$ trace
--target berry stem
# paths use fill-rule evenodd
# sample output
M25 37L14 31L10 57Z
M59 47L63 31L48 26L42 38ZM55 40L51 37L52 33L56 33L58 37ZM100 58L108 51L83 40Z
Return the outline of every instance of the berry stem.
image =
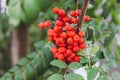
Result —
M81 15L79 17L77 26L79 30L80 29L81 29L84 17L84 16L86 13L88 4L90 0L84 0L83 3L81 11Z

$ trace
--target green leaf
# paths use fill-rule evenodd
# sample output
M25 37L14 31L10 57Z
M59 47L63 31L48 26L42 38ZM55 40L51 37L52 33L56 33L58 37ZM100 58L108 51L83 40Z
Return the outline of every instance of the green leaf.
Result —
M105 62L104 65L103 63L101 67L104 72L108 73L109 71L109 67Z
M19 62L4 75L2 75L4 76L0 78L0 80L2 79L3 80L14 80L12 79L17 80L25 80L23 79L28 80L35 80L36 75L37 75L41 73L43 73L46 68L49 68L51 60L53 59L51 52L50 54L50 49L46 47L45 46L44 44L40 50L39 48L39 52L34 51L33 53L26 55L28 56L23 58L19 61L17 61ZM46 66L43 65L45 64Z
M82 66L79 62L76 62L69 64L68 68L71 69L77 69L81 67Z
M63 75L61 74L54 74L47 79L48 80L63 80Z
M102 76L100 76L96 79L99 80L112 80L108 77L110 76L104 75ZM115 80L114 78L113 80Z
M120 73L119 72L116 72L112 73L112 80L120 80Z
M80 61L80 63L85 63L89 62L89 59L84 57L85 58L82 57Z
M105 47L109 46L112 42L115 36L116 32L116 25L114 24L112 24L108 26L109 31L111 32L109 36L105 37L104 44Z
M59 60L53 60L50 64L57 67L62 68L66 68L67 66L68 65L64 62Z
M42 47L46 45L45 44L44 41L40 41L38 42L37 42L34 44L35 48L42 49L40 48L44 48Z
M68 74L65 76L65 80L84 80L82 76L77 74L74 74L70 73L72 74Z
M100 48L96 43L92 49L91 48L90 54L96 54L100 49Z
M17 72L15 76L14 80L24 80L22 72Z
M84 56L85 58L87 54L86 53L86 49L84 49L82 50L78 52L77 51L77 55Z
M106 61L108 62L110 59L110 53L109 53L107 48L102 48L103 53Z
M96 77L98 73L98 72L97 68L90 68L88 74L87 79L90 80L94 80Z

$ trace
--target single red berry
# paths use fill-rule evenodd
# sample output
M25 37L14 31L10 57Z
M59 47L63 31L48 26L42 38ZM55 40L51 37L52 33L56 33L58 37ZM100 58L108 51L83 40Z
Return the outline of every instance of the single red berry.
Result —
M80 36L76 35L73 37L74 41L78 42L80 38L78 37Z
M70 11L70 16L75 17L76 15L76 11Z
M74 60L75 62L79 62L80 61L80 57L79 56L75 56Z
M52 47L51 50L53 54L58 52L58 49L56 47Z
M63 19L64 22L68 22L69 21L69 17L67 16L66 15Z
M55 32L60 33L62 32L62 27L58 26L55 26L53 29Z
M61 38L62 37L65 39L68 37L66 32L62 32L61 34Z
M45 28L45 26L44 22L40 22L42 23L39 23L39 28L43 28L41 29Z
M64 60L64 58L65 58L63 54L59 54L57 58L60 60Z
M50 25L50 20L49 22L48 20L44 22L45 27L49 27Z
M73 39L72 38L68 38L67 41L68 44L73 44Z
M86 15L84 18L85 23L86 22L89 22L90 21L90 17Z
M79 47L78 46L74 46L73 49L74 53L75 52L79 51Z
M58 16L58 20L62 21L63 19L63 17L62 16Z
M87 47L86 46L84 43L83 43L81 43L79 47L82 49Z
M59 49L58 47L58 52L61 53L65 53L66 52L66 48L64 47L60 47Z
M78 19L73 17L74 18L70 18L73 20L71 20L73 24L77 24L78 23Z
M66 31L71 31L72 29L73 28L69 25L66 25L65 28Z
M67 33L69 37L74 37L76 33L73 31L71 31Z
M73 47L73 45L68 45L67 47L68 49L72 49Z
M77 10L76 13L77 17L78 16L81 14L81 10Z
M79 31L78 34L81 38L82 37L84 36L84 32L83 31Z
M64 9L60 9L59 11L59 15L63 17L64 17L66 13Z
M59 14L59 10L61 10L57 7L54 7L53 10L54 15L55 14Z
M54 40L54 38L50 36L48 36L49 41L53 42Z

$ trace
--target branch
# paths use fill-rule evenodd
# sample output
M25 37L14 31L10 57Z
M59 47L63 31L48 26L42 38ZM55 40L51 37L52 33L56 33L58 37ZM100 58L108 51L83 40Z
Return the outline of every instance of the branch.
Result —
M83 3L81 11L81 15L79 17L77 26L79 30L80 29L81 29L84 17L84 16L86 13L87 7L90 0L84 0Z

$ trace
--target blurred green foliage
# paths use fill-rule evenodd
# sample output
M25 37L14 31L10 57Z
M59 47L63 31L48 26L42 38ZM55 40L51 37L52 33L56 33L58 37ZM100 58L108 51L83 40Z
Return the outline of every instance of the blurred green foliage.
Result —
M7 2L8 12L7 10L7 15L3 14L0 15L0 51L1 55L4 55L5 51L4 49L7 47L9 47L9 43L10 33L15 27L18 27L21 22L25 24L26 24L30 25L30 29L29 32L30 36L29 40L30 40L29 48L29 52L33 51L36 48L33 48L33 44L37 41L42 40L46 40L46 42L47 42L45 30L38 30L37 26L39 22L47 19L51 19L54 20L55 18L53 14L52 13L52 8L55 6L66 9L67 11L71 10L76 9L76 4L77 6L76 0L10 0ZM90 4L88 8L87 15L91 16L93 20L88 24L84 24L85 26L84 30L86 30L87 38L88 42L90 40L94 42L99 42L102 46L102 50L98 49L98 51L94 51L97 49L93 47L91 54L92 53L101 58L101 54L103 59L104 56L106 58L104 59L108 62L103 64L102 63L101 69L107 73L102 73L104 74L108 73L109 68L112 67L117 67L115 66L119 60L120 48L117 44L115 45L116 49L114 55L110 48L113 44L114 38L115 38L115 34L118 32L117 27L116 25L120 25L120 11L119 6L120 8L120 4L119 0L91 0ZM18 64L14 67L12 68L13 70L11 73L10 71L3 76L3 79L0 79L1 80L10 79L12 73L16 78L16 80L18 80L21 78L23 78L21 72L19 68L25 69L25 72L28 68L28 72L30 69L31 73L30 71L31 74L26 74L27 78L34 77L32 74L33 73L34 73L33 69L31 67L31 62L28 66L28 62L32 60L25 61L26 58L18 62ZM33 60L34 65L35 69L42 69L44 68L40 68L39 61L37 61L41 58L36 58L35 61ZM120 73L118 72L114 72L112 78L114 80L119 80L120 78L118 77ZM45 80L47 79L42 76L44 76L43 74L40 76L36 76L37 80ZM5 57L3 56L4 59L3 60L5 64L3 66L4 68L8 66L6 63L8 63L7 57ZM54 73L49 67L49 69L45 71L48 73L43 73L50 75ZM98 80L107 79L106 75L104 76L100 76L98 79ZM39 54L34 53L36 54L31 53L30 56L34 57L35 56ZM81 4L83 0L79 0L80 3L78 5L80 9L81 5ZM91 57L91 61L97 61L100 60L95 58L93 60ZM87 63L88 59L87 61L85 57L82 62ZM16 67L17 65L17 68L18 72L16 72ZM89 74L93 74L93 72L89 72ZM23 65L27 65L25 68ZM22 65L18 65L19 63L22 64Z

